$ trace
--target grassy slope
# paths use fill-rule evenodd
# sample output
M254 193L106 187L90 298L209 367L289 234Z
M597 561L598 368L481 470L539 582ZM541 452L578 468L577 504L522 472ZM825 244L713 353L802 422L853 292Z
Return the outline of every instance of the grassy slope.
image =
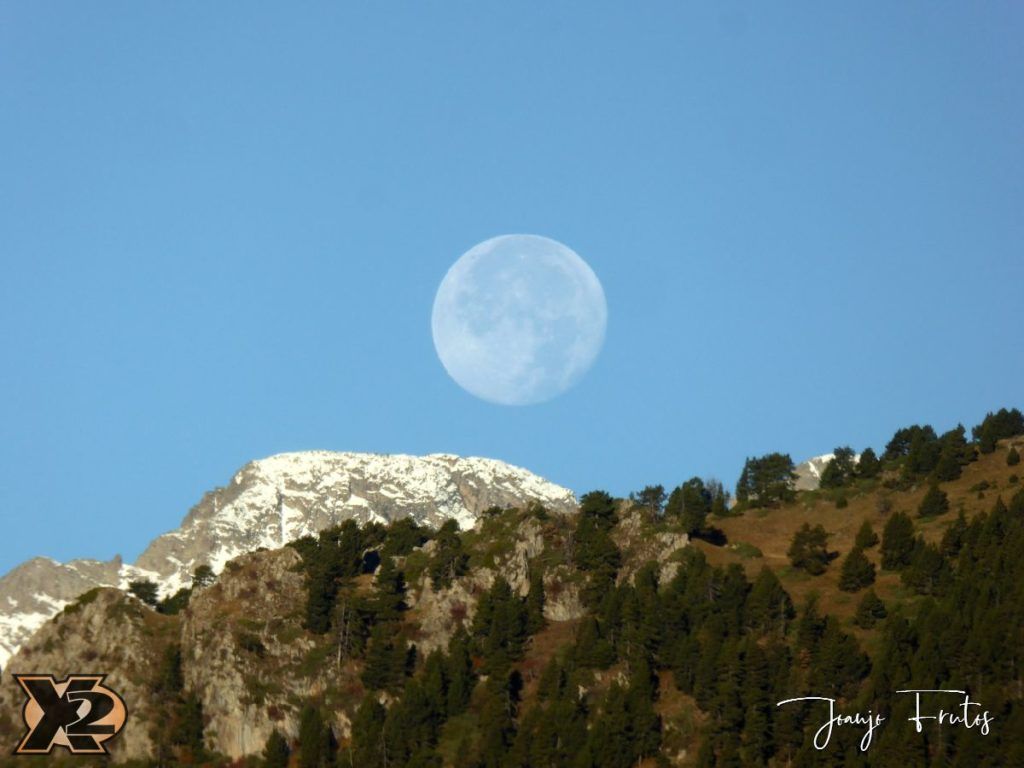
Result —
M950 510L945 515L925 520L917 517L917 508L928 487L926 482L905 491L887 489L878 481L845 491L849 506L841 509L836 507L834 491L802 492L796 501L779 508L764 510L749 510L741 516L713 521L726 535L730 544L720 548L699 540L697 544L713 564L742 563L751 579L766 565L774 570L798 607L814 592L819 595L821 609L844 620L845 628L854 632L870 651L875 630L865 631L852 626L852 618L864 590L851 594L837 589L842 561L852 548L857 531L866 518L880 538L887 519L898 510L913 518L917 531L929 541L938 542L961 508L968 518L989 509L1000 494L1006 502L1022 485L1009 483L1012 475L1024 475L1022 465L1007 467L1006 458L1010 445L1024 446L1024 442L1018 438L1013 441L1003 441L993 454L983 455L965 467L960 479L939 485L949 498ZM839 554L822 576L811 576L790 566L786 553L795 532L804 522L821 525L830 533L829 548ZM878 567L875 590L885 603L900 602L912 606L917 598L902 586L899 574L881 570L878 546L865 553ZM882 512L880 502L884 498L891 499L891 512ZM745 544L755 546L763 556L751 556ZM975 489L985 481L991 486L982 492Z

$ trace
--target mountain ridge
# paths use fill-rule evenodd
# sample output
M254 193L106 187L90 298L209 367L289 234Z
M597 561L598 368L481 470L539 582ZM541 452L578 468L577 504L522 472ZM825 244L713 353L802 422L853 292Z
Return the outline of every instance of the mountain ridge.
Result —
M233 557L261 548L274 548L346 520L385 522L407 516L434 528L453 518L463 530L473 525L485 508L515 506L534 500L560 511L575 509L575 494L520 467L493 459L440 453L423 456L325 451L284 452L249 462L239 469L227 484L207 492L186 514L178 527L154 538L132 565L117 556L109 561L81 558L62 563L47 557L31 558L0 577L0 670L26 639L68 603L95 586L127 589L130 581L147 579L158 583L160 595L170 595L189 584L195 567L208 564L217 572Z

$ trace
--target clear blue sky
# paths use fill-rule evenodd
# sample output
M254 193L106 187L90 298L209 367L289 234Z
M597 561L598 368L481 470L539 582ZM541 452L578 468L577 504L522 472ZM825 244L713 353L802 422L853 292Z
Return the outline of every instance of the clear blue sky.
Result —
M601 486L621 495L652 481L672 485L696 473L734 482L745 456L781 449L799 460L843 444L881 447L897 426L926 421L941 429L978 422L988 408L1023 404L1024 360L1024 12L1019 4L846 3L842 4L518 3L26 3L0 2L0 490L0 573L32 554L134 558L151 537L174 526L197 499L250 459L298 449L470 454L508 459L579 491ZM477 401L450 381L434 354L429 325L433 294L450 263L481 239L508 232L534 232L564 241L588 261L604 284L609 306L607 345L590 374L569 394L539 407L508 408Z

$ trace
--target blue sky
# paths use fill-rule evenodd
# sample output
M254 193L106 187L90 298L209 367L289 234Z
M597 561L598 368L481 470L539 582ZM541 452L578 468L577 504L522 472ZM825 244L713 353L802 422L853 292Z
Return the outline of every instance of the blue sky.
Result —
M299 448L483 455L515 462L579 491L601 486L621 495L652 481L673 485L696 473L734 482L745 456L782 449L798 460L843 444L881 447L897 426L928 421L940 429L980 420L986 410L1021 403L1024 260L1024 13L1019 4L820 4L402 3L38 3L0 2L0 350L0 486L3 490L0 572L34 554L134 558L151 537L176 525L191 505L250 459ZM447 378L430 341L432 295L453 260L481 239L512 231L560 239L588 261L604 285L610 313L605 347L589 375L567 395L538 407L506 408L473 399Z

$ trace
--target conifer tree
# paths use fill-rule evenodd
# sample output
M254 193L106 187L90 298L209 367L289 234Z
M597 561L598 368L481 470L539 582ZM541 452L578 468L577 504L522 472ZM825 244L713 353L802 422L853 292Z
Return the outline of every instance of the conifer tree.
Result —
M914 547L914 529L913 524L909 517L901 512L897 512L890 517L883 531L881 547L881 567L886 570L897 570L908 564Z
M306 704L301 712L298 743L298 765L302 768L329 768L336 764L336 745L331 729L325 722L318 708L310 704Z
M754 583L746 603L745 615L748 626L762 631L775 631L784 636L789 622L796 614L790 597L773 571L764 566Z
M855 475L863 479L872 479L878 476L881 471L881 463L872 448L869 447L864 449L857 464Z
M395 639L393 628L384 623L378 623L373 627L361 676L362 683L369 689L394 691L401 687L406 669L409 650L405 643Z
M918 508L918 516L923 518L939 516L945 513L949 510L949 503L947 495L935 483L929 487Z
M527 632L531 635L535 634L545 627L546 621L544 617L545 595L543 577L543 571L536 567L531 574L529 589L526 599Z
M447 655L445 659L445 676L447 683L447 713L449 717L456 715L464 711L469 703L475 683L472 658L469 651L470 640L464 629L460 628L449 643Z
M678 519L686 532L692 535L698 532L704 528L707 516L712 510L713 498L711 492L700 478L694 477L674 489L665 508L666 516Z
M794 482L796 477L792 460L788 454L772 453L756 458L747 458L736 488L736 500L761 507L769 506L795 498Z
M1006 464L1011 467L1016 466L1020 463L1020 457L1019 453L1016 448L1011 446L1007 454L1006 459Z
M352 733L349 760L349 765L357 765L361 768L384 768L386 752L384 741L384 728L387 712L374 695L368 693L363 699L352 721Z
M804 523L794 535L791 545L787 553L793 566L804 570L813 575L819 575L826 570L830 557L827 547L828 534L820 524L816 525L812 528L808 523Z
M434 590L452 585L452 581L465 573L468 566L468 557L464 551L461 538L458 531L458 524L453 520L447 520L438 531L435 537L437 547L428 569Z
M839 588L844 591L854 592L873 583L875 579L875 565L867 559L860 547L854 547L844 561L840 575Z
M375 603L376 612L378 621L389 621L397 619L401 613L406 608L405 599L406 585L403 573L397 568L394 558L385 556L381 561L375 580L377 595Z
M855 539L855 547L862 549L868 549L878 544L879 538L868 520L864 521L859 529Z
M630 494L630 500L643 509L654 515L660 514L665 503L666 496L664 486L660 485L646 485L641 491Z
M862 598L859 604L856 612L854 621L856 625L864 629L869 629L875 626L876 622L886 617L886 609L885 605L877 595L873 589L869 589Z
M854 475L856 465L854 452L848 445L834 448L833 457L822 470L819 482L821 488L839 488L848 484Z
M948 563L935 545L927 543L921 538L916 540L909 564L901 573L901 578L904 583L913 588L918 594L931 595L942 594L946 589L952 576L951 570Z
M1024 415L1016 408L1011 409L1001 408L998 412L994 413L989 412L981 423L973 428L971 437L978 442L981 453L992 453L995 449L997 441L1024 433Z
M958 555L963 545L968 526L966 518L962 509L961 509L953 523L947 528L943 535L940 545L940 550L943 556L950 558L955 557Z
M158 600L158 585L154 582L148 579L143 579L129 582L129 592L134 596L146 604L152 607L156 607Z
M277 729L274 729L268 738L263 751L263 764L264 768L287 768L291 752L290 748L287 741Z

